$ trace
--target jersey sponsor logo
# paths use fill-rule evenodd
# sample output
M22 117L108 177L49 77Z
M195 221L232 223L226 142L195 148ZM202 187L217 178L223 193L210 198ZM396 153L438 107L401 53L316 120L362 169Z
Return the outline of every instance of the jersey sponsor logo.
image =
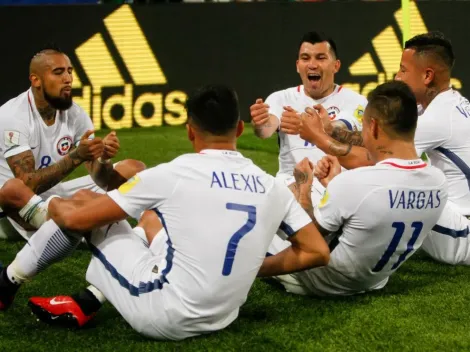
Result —
M391 24L372 39L372 44L373 50L364 54L349 66L349 74L354 77L354 82L344 83L342 85L356 92L365 96L378 85L394 79L395 74L398 72L402 51L402 44L399 39L401 33L396 33L395 27ZM410 19L410 37L420 34L428 32L426 25L415 1L409 1ZM398 25L398 29L403 33L403 24L402 9L400 8L394 14L395 21ZM457 89L462 89L462 84L460 80L456 78L451 78L451 85ZM367 81L374 76L377 81Z
M92 118L95 130L101 130L103 122L110 129L131 128L134 124L142 127L161 126L164 122L168 125L180 125L186 123L187 115L184 105L188 94L179 90L169 91L161 86L169 83L145 35L130 6L126 4L121 6L104 19L104 24L110 39L98 32L75 49L75 53L81 65L75 65L78 76L74 76L72 88L81 90L81 96L74 94L74 101L86 111ZM108 48L117 48L116 54Z
M8 130L10 131L4 131L4 138L5 146L8 148L14 146L18 146L20 142L20 134L18 131L14 131Z
M318 207L321 208L325 206L329 199L329 195L328 190L325 190L324 194L323 195L322 199L321 199L319 204Z
M141 180L139 176L137 175L135 175L135 176L131 178L125 183L121 185L118 189L118 190L121 194L125 194L131 191Z
M337 116L339 114L340 110L338 107L334 106L330 106L327 110L329 117L330 120L334 120Z
M66 155L70 149L72 145L72 139L70 136L67 136L60 138L57 144L57 152L62 156Z

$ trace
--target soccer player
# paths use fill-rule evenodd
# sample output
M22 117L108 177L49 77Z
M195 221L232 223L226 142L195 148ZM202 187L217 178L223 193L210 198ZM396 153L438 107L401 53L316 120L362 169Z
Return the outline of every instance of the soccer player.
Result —
M308 107L317 107L320 103L328 110L328 118L335 122L331 132L333 136L342 129L360 130L362 115L367 102L366 98L349 89L335 83L335 74L339 71L341 64L335 42L330 38L321 33L315 32L308 32L301 37L296 65L302 84L298 86L275 92L269 95L265 102L259 98L250 108L252 122L256 135L262 138L269 138L276 130L279 134L280 151L279 158L279 169L276 176L286 180L286 184L292 182L295 165L307 156L314 164L326 154L313 144L299 137L300 114ZM313 183L319 186L319 191L324 191L320 184Z
M47 48L37 53L30 62L29 75L31 88L5 103L0 109L0 185L13 177L23 180L25 184L44 199L53 194L69 196L79 189L84 188L97 190L122 183L128 178L145 167L142 163L130 160L120 162L115 170L110 160L116 155L120 147L119 140L115 132L111 132L103 139L93 137L93 125L90 118L72 99L73 68L67 55L56 48ZM0 238L12 238L18 233L27 239L33 234L36 228L23 222L15 209L0 210ZM84 177L66 182L61 181L81 164L85 164L91 176Z
M170 162L141 172L118 189L84 202L52 198L47 209L51 218L41 228L48 226L60 231L59 226L76 232L101 227L88 238L93 257L87 272L87 280L102 292L136 331L151 338L178 340L222 329L235 320L256 277L283 274L327 264L329 256L328 247L308 216L285 185L260 169L236 150L236 139L243 131L243 122L239 118L238 100L235 91L223 86L205 86L187 100L188 121L187 132L196 153L183 155ZM20 278L31 277L25 270L32 258L21 253L39 245L36 233L11 264L0 275L0 300L8 295ZM123 220L129 216L139 218L144 210L153 210L160 222L149 234L149 247L144 245ZM262 265L267 249L276 231L292 243L291 247L270 259L269 265ZM9 198L8 183L0 192L0 200Z
M422 249L433 258L444 263L470 265L470 241L468 236L470 223L467 218L470 214L470 139L470 105L469 101L458 92L451 88L450 79L455 59L451 43L441 32L432 32L415 36L406 42L396 80L403 81L411 87L419 105L420 115L415 136L415 144L418 155L426 153L431 163L444 172L449 184L449 200L441 217L431 233L423 243ZM322 132L321 123L317 128L301 134L327 153L338 156L340 163L348 169L373 163L364 148L341 143ZM358 133L342 131L344 138L339 140L347 141L358 137Z
M318 206L313 208L308 188L313 179L313 169L308 162L299 165L299 172L305 173L304 182L299 185L300 191L299 201L308 212L319 230L324 236L337 232L336 241L330 242L331 260L327 266L285 276L278 278L288 291L299 294L326 295L351 295L384 288L391 276L420 246L441 215L447 200L447 183L444 173L433 166L428 165L419 158L413 141L418 118L415 98L409 87L401 82L389 82L379 86L369 94L363 121L363 142L375 165L342 172L340 164L335 157L327 156L319 162L327 172L320 181L327 187L323 198ZM302 117L305 130L317 128L313 121L319 116L303 113Z

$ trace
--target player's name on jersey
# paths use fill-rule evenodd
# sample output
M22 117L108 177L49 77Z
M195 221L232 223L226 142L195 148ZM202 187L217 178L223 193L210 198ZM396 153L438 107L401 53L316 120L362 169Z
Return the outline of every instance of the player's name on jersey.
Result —
M218 172L214 171L212 174L211 188L222 188L261 194L265 193L266 189L261 180L261 176L239 174L237 173L232 173Z
M431 209L440 207L441 201L439 196L440 194L441 190L433 191L434 190L425 191L397 190L389 190L390 206L391 209Z

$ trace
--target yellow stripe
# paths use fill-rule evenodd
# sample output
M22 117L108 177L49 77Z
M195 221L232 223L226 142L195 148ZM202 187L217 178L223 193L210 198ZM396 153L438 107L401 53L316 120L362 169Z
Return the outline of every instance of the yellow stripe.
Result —
M375 75L379 72L378 71L370 53L366 53L352 64L349 68L350 73L353 75Z
M386 75L386 80L391 80L398 69L400 63L402 51L402 47L392 27L390 25L372 40L373 46L384 68Z
M419 34L423 34L428 32L428 30L421 14L417 6L415 1L410 1L409 7L410 17L410 38ZM397 22L403 34L402 9L399 9L394 15Z
M111 87L124 85L124 82L112 58L100 33L97 33L82 45L76 49L76 53L88 77L93 88L93 93L96 94L100 93L102 87Z
M73 77L72 88L81 88L82 86L82 84L77 74L76 70L74 70L73 73Z
M128 69L135 84L139 85L162 84L167 84L166 78L143 33L129 5L123 5L104 20L106 26L125 64Z

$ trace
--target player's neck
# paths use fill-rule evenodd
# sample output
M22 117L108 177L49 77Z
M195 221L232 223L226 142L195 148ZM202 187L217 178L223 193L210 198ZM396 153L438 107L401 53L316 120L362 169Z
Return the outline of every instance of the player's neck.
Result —
M309 94L309 93L304 86L304 91L307 96L315 100L319 100L324 98L332 94L334 91L336 87L336 85L334 82L329 88L317 95L313 94Z
M32 90L33 92L33 96L35 103L37 109L44 122L49 126L53 125L55 121L56 111L44 98L37 90L33 88Z
M426 109L430 104L435 97L441 93L450 89L449 85L449 81L438 86L429 87L426 91L423 98L421 99L420 104L422 105L423 109Z
M414 160L419 158L416 152L416 148L412 142L402 141L393 140L379 144L374 148L376 150L370 151L373 158L376 162L379 162L388 159L395 158L393 159Z
M236 151L236 140L220 140L214 139L216 140L209 140L203 141L205 140L194 141L194 148L195 152L199 153L201 151L206 149L219 150L229 150Z

